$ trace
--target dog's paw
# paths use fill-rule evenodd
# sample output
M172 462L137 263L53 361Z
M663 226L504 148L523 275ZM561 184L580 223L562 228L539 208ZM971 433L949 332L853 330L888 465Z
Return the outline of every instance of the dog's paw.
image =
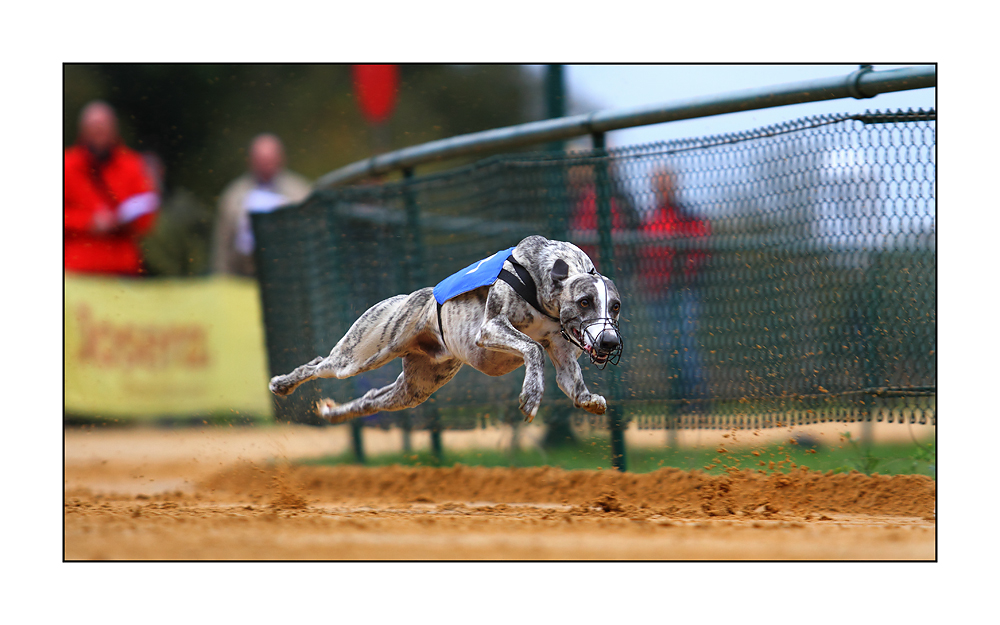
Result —
M522 392L519 397L520 405L520 409L525 416L525 422L532 422L538 411L541 401L541 394Z
M607 408L606 400L603 396L595 394L591 394L588 396L581 399L577 402L576 406L594 414L601 415L605 413Z
M269 383L269 389L274 394L281 397L288 396L295 388L283 382L284 376L279 375L272 377Z
M324 398L317 401L315 410L317 415L328 421L333 422L334 409L339 405L333 400L328 398Z
M317 402L315 411L319 416L332 425L340 424L349 421L357 416L349 413L344 414L344 405L340 404L329 398L323 398Z

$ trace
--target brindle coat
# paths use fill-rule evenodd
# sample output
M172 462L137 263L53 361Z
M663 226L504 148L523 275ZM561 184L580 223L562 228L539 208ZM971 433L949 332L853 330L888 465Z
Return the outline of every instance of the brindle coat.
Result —
M593 355L602 358L608 347L601 344L613 327L606 320L618 320L620 296L612 281L596 273L591 259L573 244L531 235L520 242L513 252L514 259L526 268L537 285L538 300L545 314L560 321L539 314L504 281L470 291L445 302L440 313L444 337L438 327L436 304L431 287L380 301L362 315L326 357L318 357L290 373L273 377L269 386L274 394L286 397L302 383L318 378L347 378L379 367L398 357L403 359L403 371L394 382L341 405L329 399L320 400L316 412L333 424L380 411L398 410L418 406L467 364L488 375L501 376L523 365L526 369L519 405L528 422L535 417L544 392L543 353L547 352L557 371L557 384L577 407L599 415L606 411L605 397L588 392L577 359L583 351L561 335L561 328L574 337ZM514 271L509 261L503 265L509 271ZM620 341L614 328L612 342Z

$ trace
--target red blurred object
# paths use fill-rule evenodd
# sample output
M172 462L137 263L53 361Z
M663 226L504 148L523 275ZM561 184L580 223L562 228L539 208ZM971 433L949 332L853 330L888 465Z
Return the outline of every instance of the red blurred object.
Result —
M399 74L398 65L353 65L353 74L354 90L362 112L370 123L374 125L383 124L390 118L394 108L398 92Z
M150 232L156 222L159 199L154 183L150 178L140 155L121 144L115 145L105 159L97 159L87 147L79 142L64 152L64 267L66 271L75 272L126 275L139 275L142 271L142 253L138 239ZM112 211L113 223L118 224L109 232L99 232L94 230L95 216L100 211Z

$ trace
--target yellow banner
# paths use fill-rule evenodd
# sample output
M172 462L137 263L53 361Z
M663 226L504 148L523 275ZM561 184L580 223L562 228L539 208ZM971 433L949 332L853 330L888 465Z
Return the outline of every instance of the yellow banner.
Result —
M251 279L220 277L189 279L124 279L65 274L65 343L64 348L65 410L70 413L139 418L161 416L204 415L220 412L272 416L258 285Z

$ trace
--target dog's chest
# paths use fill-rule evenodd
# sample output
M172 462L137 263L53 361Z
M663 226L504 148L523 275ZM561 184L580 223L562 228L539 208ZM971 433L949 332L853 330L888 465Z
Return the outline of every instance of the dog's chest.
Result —
M512 325L518 330L533 340L546 346L551 341L553 337L559 335L560 328L557 323L538 314L526 311L525 317L519 320L515 318L511 319Z

